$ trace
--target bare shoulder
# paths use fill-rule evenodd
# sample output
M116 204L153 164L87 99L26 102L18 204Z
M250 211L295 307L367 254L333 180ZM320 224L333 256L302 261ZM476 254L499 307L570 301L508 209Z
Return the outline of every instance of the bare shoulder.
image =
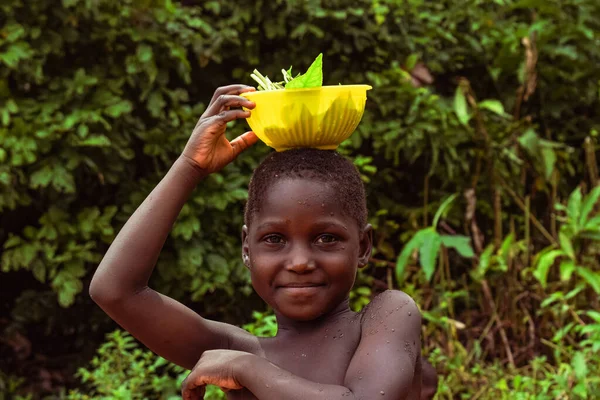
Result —
M363 329L368 328L373 328L379 325L394 325L398 324L416 326L420 328L421 322L421 313L415 301L407 294L401 291L395 290L388 290L376 296L361 312L361 322Z
M354 392L357 398L376 398L385 393L386 398L392 398L418 400L421 387L421 342L420 338L421 330L421 314L417 305L411 297L402 291L388 290L378 295L362 311L360 317L361 331L359 344L346 373L345 382L346 386Z

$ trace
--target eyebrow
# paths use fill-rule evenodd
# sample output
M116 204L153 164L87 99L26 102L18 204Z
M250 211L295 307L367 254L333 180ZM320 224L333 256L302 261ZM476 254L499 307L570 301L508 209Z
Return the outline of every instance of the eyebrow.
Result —
M314 224L314 227L318 229L325 229L335 227L343 229L346 226L336 221L328 220L324 220L318 222ZM264 230L288 225L285 220L277 220L273 221L268 221L261 224L257 226L256 231Z

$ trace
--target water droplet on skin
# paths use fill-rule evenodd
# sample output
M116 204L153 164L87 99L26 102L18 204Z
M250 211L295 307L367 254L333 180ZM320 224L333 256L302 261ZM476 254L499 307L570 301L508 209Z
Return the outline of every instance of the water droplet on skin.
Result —
M339 337L342 338L344 336L343 332L342 335L341 333Z
M385 392L384 391L380 391L381 396L382 395L385 395Z
M303 353L301 356L306 358L307 356L307 355Z
M395 329L391 329L392 332L395 332Z
M268 384L264 385L267 387L265 388L270 388L270 385Z
M412 314L409 310L408 315L409 316L413 315Z
M360 376L357 378L360 380L363 378Z
M385 341L389 344L391 342L389 341Z
M399 309L399 307L397 307L396 310L397 312Z

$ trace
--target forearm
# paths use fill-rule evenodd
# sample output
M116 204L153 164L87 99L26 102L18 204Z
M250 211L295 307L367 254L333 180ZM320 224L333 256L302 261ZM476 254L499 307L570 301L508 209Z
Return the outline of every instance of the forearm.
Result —
M172 166L166 175L133 214L121 230L106 253L91 282L90 293L96 301L117 299L140 290L146 286L165 241L173 225L183 206L196 186L203 177L202 173L183 158L179 158Z
M326 399L331 400L339 399L344 400L352 400L356 398L349 388L339 385L321 384L302 378L276 366L265 359L257 356L252 355L247 358L245 362L240 363L236 377L240 384L252 392L257 399L262 400L303 400L307 399L316 400Z

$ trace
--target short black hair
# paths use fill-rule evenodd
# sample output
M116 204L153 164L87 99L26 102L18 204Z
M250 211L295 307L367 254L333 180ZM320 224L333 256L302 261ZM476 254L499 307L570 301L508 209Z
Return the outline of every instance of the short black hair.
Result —
M250 224L255 214L260 211L260 206L268 188L280 179L287 178L300 178L314 180L329 185L337 195L336 199L342 209L347 215L356 220L359 230L367 224L367 210L365 189L360 174L354 164L334 150L322 150L311 148L298 148L279 152L271 152L256 169L251 177L244 217L246 226Z

